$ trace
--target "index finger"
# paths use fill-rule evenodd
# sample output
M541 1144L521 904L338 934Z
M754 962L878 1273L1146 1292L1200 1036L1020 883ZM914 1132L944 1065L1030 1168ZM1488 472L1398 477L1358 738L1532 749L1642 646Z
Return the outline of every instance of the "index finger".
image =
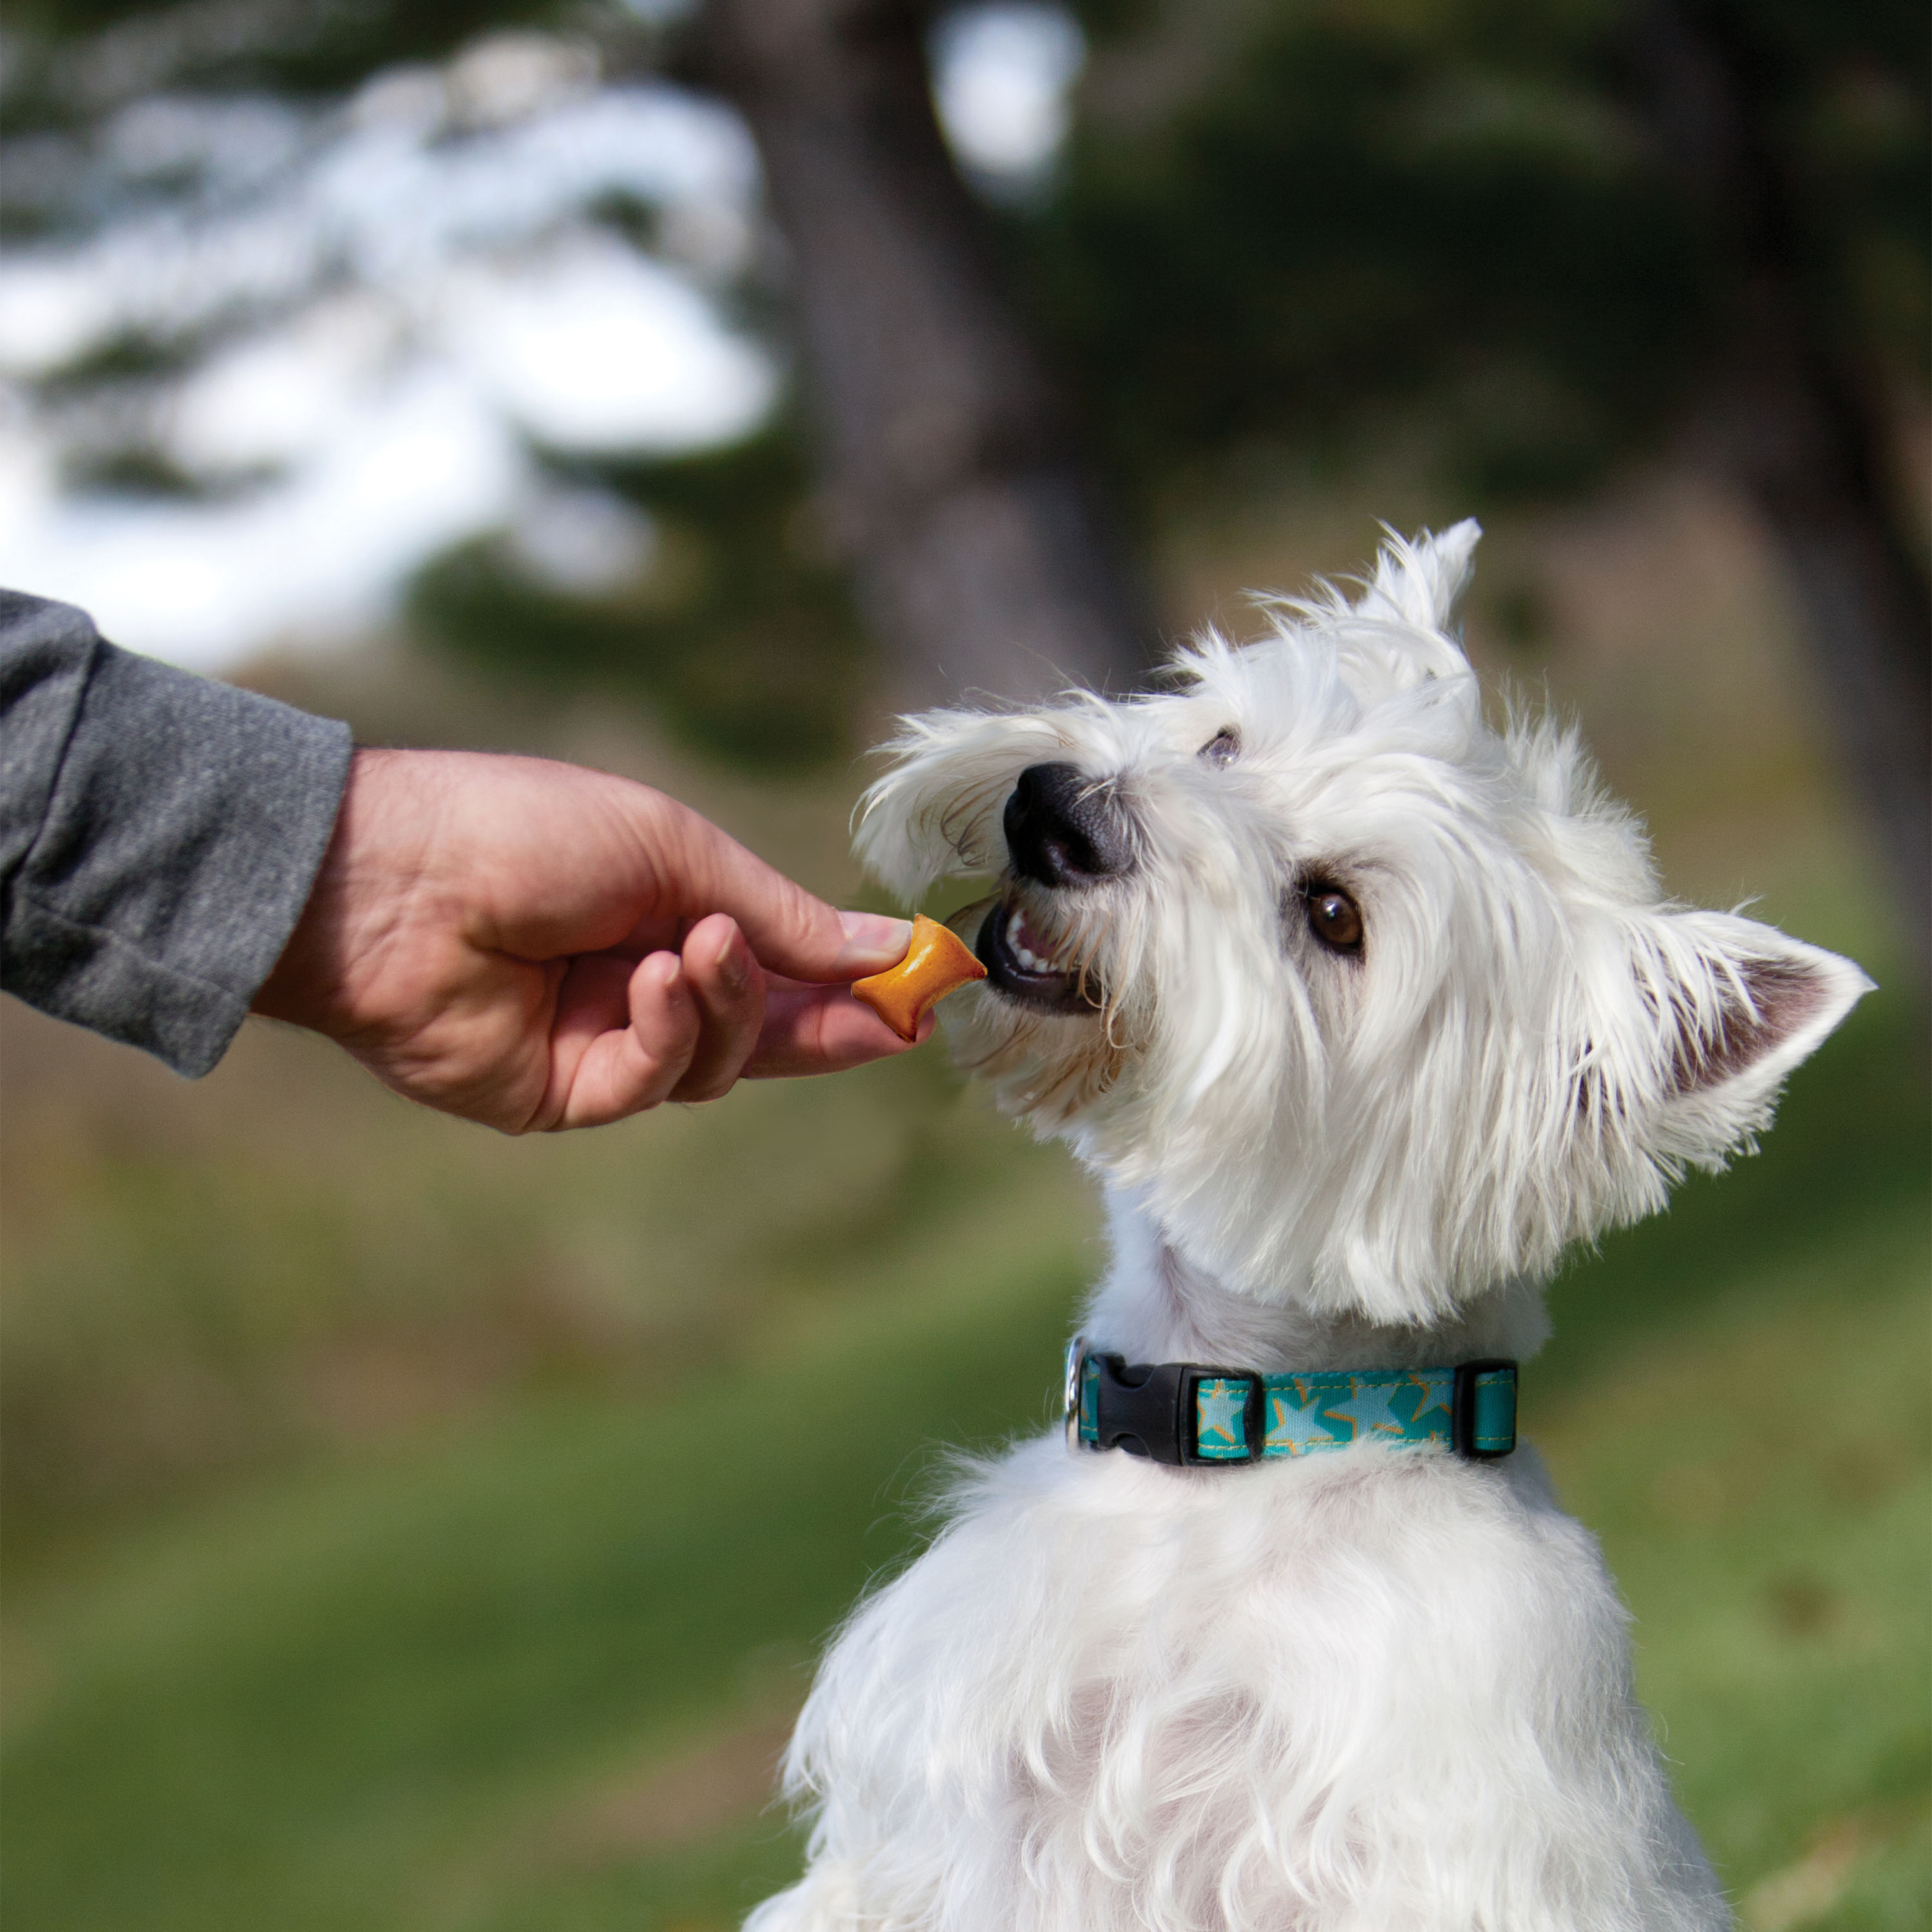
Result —
M636 828L647 844L644 855L658 885L656 911L693 920L722 912L734 919L762 966L790 978L819 983L844 982L884 969L903 957L911 940L910 922L874 914L838 911L776 869L700 815L660 794L656 822Z

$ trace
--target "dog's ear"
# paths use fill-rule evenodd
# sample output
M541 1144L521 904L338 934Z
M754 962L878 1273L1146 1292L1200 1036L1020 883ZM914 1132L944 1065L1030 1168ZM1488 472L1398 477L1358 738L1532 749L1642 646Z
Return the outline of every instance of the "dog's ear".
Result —
M868 872L908 903L915 902L935 880L944 876L995 872L1006 862L1000 814L1018 775L1028 765L1064 754L1066 740L1052 722L1052 713L1002 713L941 710L901 719L900 733L879 748L893 764L860 801L854 842L856 854Z
M1853 962L1745 918L1716 912L1660 910L1646 919L1633 952L1638 1004L1650 1063L1645 1084L1656 1097L1660 1153L1704 1166L1718 1166L1767 1124L1784 1078L1832 1032L1873 983Z
M1358 615L1377 621L1399 622L1420 632L1444 632L1472 574L1473 553L1482 532L1475 520L1466 518L1440 535L1426 531L1407 541L1390 531L1379 555L1374 574L1354 607Z
M1390 532L1373 574L1353 604L1340 608L1334 630L1344 679L1358 695L1371 702L1420 689L1472 706L1478 700L1468 660L1448 628L1457 598L1470 574L1472 553L1481 532L1475 521L1468 519L1438 536L1424 532L1412 542Z

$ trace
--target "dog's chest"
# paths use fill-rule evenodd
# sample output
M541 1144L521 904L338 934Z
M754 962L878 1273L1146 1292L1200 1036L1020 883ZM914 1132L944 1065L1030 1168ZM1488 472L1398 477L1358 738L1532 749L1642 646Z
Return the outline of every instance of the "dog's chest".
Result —
M1622 1618L1592 1542L1552 1506L1537 1466L1480 1469L1433 1453L1364 1449L1300 1467L1178 1472L1116 1455L1076 1456L1052 1440L1024 1445L987 1474L965 1512L921 1559L862 1611L832 1663L854 1746L887 1778L897 1750L926 1778L938 1743L964 1799L986 1802L1034 1763L1069 1798L1097 1780L1129 1778L1154 1805L1258 1772L1320 1789L1341 1760L1384 1759L1387 1774L1409 1776L1424 1736L1466 1762L1482 1753L1481 1729L1531 1718L1525 1682L1547 1702L1553 1673L1586 1684L1618 1654ZM869 1724L852 1700L893 1714Z
M1724 1912L1675 1813L1641 1713L1630 1699L1622 1610L1590 1538L1556 1509L1533 1450L1484 1468L1429 1450L1351 1450L1302 1466L1178 1472L1114 1454L1075 1454L1058 1437L1024 1444L980 1472L957 1520L916 1564L863 1606L826 1659L794 1744L794 1774L821 1797L820 1859L803 1886L770 1909L773 1927L847 1925L860 1901L880 1922L951 1928L992 1925L1197 1928L1277 1922L1291 1894L1298 1928L1505 1924L1544 1931L1719 1926ZM1420 1910L1433 1886L1451 1899L1491 1898L1496 1910L1443 1918Z

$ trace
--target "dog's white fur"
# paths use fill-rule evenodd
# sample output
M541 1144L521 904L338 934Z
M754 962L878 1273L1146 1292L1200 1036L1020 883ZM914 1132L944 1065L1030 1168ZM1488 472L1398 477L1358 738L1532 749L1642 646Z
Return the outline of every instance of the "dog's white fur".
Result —
M866 805L859 848L876 874L910 897L944 873L1002 871L1002 808L1024 767L1070 763L1133 847L1132 869L1068 892L1006 877L1002 888L1102 989L1102 1011L1048 1016L980 986L948 1004L955 1052L1012 1113L1067 1141L1107 1190L1113 1258L1082 1324L1092 1344L1136 1361L1193 1360L1258 1370L1414 1366L1534 1352L1544 1335L1540 1288L1568 1245L1655 1210L1686 1164L1718 1167L1768 1122L1781 1082L1869 986L1856 966L1745 919L1662 904L1641 827L1601 792L1574 734L1543 721L1486 724L1477 682L1447 626L1478 532L1389 543L1362 595L1269 605L1270 634L1241 650L1210 634L1181 653L1173 692L1118 703L1082 695L1033 712L944 711L911 721ZM788 1757L789 1788L818 1810L807 1876L752 1916L754 1932L1618 1932L1730 1922L1633 1701L1624 1612L1590 1536L1560 1512L1532 1449L1493 1465L1372 1445L1240 1469L1185 1470L1068 1448L1057 1432L974 1470L934 1546L859 1610L826 1660ZM1366 928L1359 957L1330 951L1310 931L1304 892L1312 880L1352 893ZM1199 755L1225 730L1239 734L1231 761Z

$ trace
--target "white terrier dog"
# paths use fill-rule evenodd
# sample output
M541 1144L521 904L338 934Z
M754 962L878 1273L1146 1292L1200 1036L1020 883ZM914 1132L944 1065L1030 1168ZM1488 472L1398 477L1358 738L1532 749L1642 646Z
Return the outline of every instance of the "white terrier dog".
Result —
M976 1469L933 1546L858 1610L826 1660L789 1754L788 1787L817 1809L806 1876L752 1916L754 1931L1618 1932L1731 1922L1633 1700L1624 1610L1590 1535L1559 1511L1534 1451L1513 1446L1514 1369L1544 1338L1540 1290L1568 1245L1653 1211L1687 1164L1718 1168L1768 1122L1780 1082L1870 986L1855 965L1743 918L1662 904L1640 826L1600 791L1575 735L1545 722L1486 724L1476 679L1446 627L1478 532L1468 522L1441 536L1389 544L1364 596L1275 607L1270 636L1240 650L1210 634L1180 654L1172 694L1010 713L941 712L912 721L866 805L859 849L879 877L910 896L944 872L999 873L999 895L962 926L989 973L947 1012L956 1052L1012 1114L1067 1141L1107 1191L1113 1260L1087 1308L1070 1380L1070 1426Z

